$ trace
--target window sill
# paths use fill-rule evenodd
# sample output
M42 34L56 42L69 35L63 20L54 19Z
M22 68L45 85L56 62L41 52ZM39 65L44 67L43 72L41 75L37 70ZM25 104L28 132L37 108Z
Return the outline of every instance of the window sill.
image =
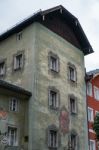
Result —
M48 107L52 110L58 111L59 109L59 107L54 107L50 106Z
M49 147L50 150L57 150L57 147Z
M77 115L77 112L71 112L71 115Z

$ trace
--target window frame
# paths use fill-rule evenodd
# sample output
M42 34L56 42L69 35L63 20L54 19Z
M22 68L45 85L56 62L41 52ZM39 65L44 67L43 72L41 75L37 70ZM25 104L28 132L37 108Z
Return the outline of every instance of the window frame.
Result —
M95 86L94 87L94 97L98 102L99 100L99 88Z
M77 83L77 71L75 65L71 63L68 63L68 80L72 82L73 83ZM72 76L73 73L73 78ZM71 71L72 69L72 73Z
M69 97L69 108L71 115L75 114L75 116L78 112L77 101L77 97L76 97L72 94L70 94ZM71 102L73 100L74 102L74 108L73 105Z
M18 128L17 127L12 125L8 125L8 144L9 146L13 146L14 147L14 146L18 146ZM9 139L9 133L10 135L9 130L9 128L11 133L11 129L15 129L15 132L17 133L13 133L17 135L14 135L14 138L12 138L14 141L13 140L14 144L12 145L11 142L11 134Z
M48 104L49 108L54 110L58 110L60 105L60 97L59 90L54 87L49 87L48 90ZM56 101L57 102L52 102L52 94L51 96L52 91L54 93L55 91L56 95ZM52 104L54 103L56 105L53 106Z
M95 140L91 140L90 138L89 142L89 146L90 150L91 150L91 146L90 148L91 144L90 145L91 141L94 145L93 149L94 148L93 150L95 150L96 146Z
M16 40L18 41L22 40L22 39L23 34L21 30L20 32L16 33Z
M59 61L59 58L58 55L52 52L50 52L48 53L48 66L51 72L53 72L53 73L59 73L60 70L60 61ZM52 59L56 60L56 64L54 64L54 67L52 67ZM55 62L54 62L55 63ZM55 67L56 66L56 67Z
M74 130L71 131L69 135L69 145L68 146L69 146L69 148L73 148L72 145L75 145L74 149L73 150L78 150L78 135L77 132ZM73 144L74 142L72 141L71 137L73 136L73 137L75 137L75 144ZM73 143L72 142L73 142Z
M6 75L6 59L1 59L0 62L0 64L3 64L3 73L1 74L0 72L0 77L2 77Z
M20 51L17 52L17 53L13 55L13 70L16 71L22 70L24 67L25 59L24 50ZM19 56L22 55L21 60L21 64L20 65L16 63L18 63L17 57Z
M15 98L17 97L12 97L9 101L9 111L14 112L18 112L19 110L19 99ZM13 109L14 105L13 103L15 102L12 101L16 100L16 105L15 103L16 106L15 105L15 110Z
M92 96L92 83L91 82L87 82L87 94L88 96Z
M54 149L57 150L57 149L59 146L59 136L58 127L57 129L56 125L50 125L48 128L48 143L47 144L50 149ZM56 137L52 138L53 139L51 141L51 134L49 133L53 132L51 131L56 132ZM52 141L53 140L53 143L52 145Z
M94 121L94 112L93 112L93 109L89 107L88 107L88 120L89 122L93 122ZM89 111L91 112L91 114L89 114ZM89 116L89 115L91 115ZM89 118L90 117L90 118Z

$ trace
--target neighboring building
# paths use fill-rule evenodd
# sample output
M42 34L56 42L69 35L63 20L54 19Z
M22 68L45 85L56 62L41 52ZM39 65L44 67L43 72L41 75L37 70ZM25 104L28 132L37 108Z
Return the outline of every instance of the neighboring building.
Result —
M99 114L99 69L98 69L91 71L87 73L87 79L86 77L87 81L86 79L87 89L87 96L88 112L88 128L89 138L90 150L98 150L97 147L95 132L93 130L92 125L94 120L94 116L95 117L98 112Z
M10 82L11 84L16 85L32 93L32 96L25 101L20 98L20 102L24 102L19 104L22 109L19 110L18 114L20 122L18 128L19 134L19 138L17 144L18 147L22 147L27 150L26 144L28 146L28 150L66 150L71 148L71 147L75 150L88 150L88 140L86 102L86 91L85 76L84 55L87 55L93 52L92 48L77 18L70 13L62 6L58 6L51 9L44 11L40 11L35 14L26 20L17 25L0 36L0 78L6 82ZM21 116L19 115L25 116L28 124L26 130L21 132L22 127L21 122L25 119L20 120ZM11 124L16 126L17 122L12 121L16 118L11 115ZM28 116L24 114L25 109L29 109L27 111ZM6 105L7 109L9 104L5 101L3 101ZM24 128L25 123L22 123ZM26 137L26 143L24 137ZM10 129L9 127L7 133Z

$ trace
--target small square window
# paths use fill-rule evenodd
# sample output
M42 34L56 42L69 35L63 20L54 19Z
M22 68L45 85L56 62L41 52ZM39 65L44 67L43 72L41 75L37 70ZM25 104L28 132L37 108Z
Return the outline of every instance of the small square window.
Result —
M59 94L57 90L51 89L49 91L49 104L50 108L51 108L54 109L52 108L57 109L59 106Z
M8 127L8 139L9 143L7 143L11 146L17 146L18 145L17 140L17 128L13 127Z
M59 72L59 59L57 55L50 52L49 55L49 64L50 70L57 72Z
M16 34L16 37L17 41L18 41L22 39L22 32L20 32Z
M13 111L17 112L18 110L18 99L14 98L13 97L10 101L10 105L9 108L10 106L10 111Z
M20 53L14 56L14 70L19 70L23 68L24 61L23 63L24 59L23 55L24 57L23 53Z
M72 97L74 98L70 97L70 112L73 113L77 113L77 99L76 101L74 97Z
M69 67L69 80L74 81L75 83L76 79L76 72L75 68L74 68L70 66Z
M5 74L5 61L1 61L3 62L0 62L0 76L4 76Z

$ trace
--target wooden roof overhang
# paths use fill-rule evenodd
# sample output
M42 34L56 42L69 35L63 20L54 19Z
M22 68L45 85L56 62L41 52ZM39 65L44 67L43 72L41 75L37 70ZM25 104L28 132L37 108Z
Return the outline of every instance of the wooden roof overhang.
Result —
M68 10L66 10L63 6L59 5L59 6L43 11L41 11L41 10L33 15L27 19L18 24L12 28L1 35L0 36L0 41L2 41L10 36L15 33L19 32L34 22L39 22L41 23L58 34L75 46L81 50L84 54L85 55L92 53L93 53L93 49L88 40L79 22L77 18L71 14ZM60 21L62 21L69 26L67 27L69 28L73 31L72 32L76 38L78 43L78 45L73 38L72 40L69 33L68 35L68 39L67 36L67 32L61 31L65 33L60 33L60 32L55 30L55 27L52 28L51 26L54 24L52 19L50 23L48 20L48 18L55 15L54 20L56 16L55 16L56 14L59 18L60 16ZM48 24L49 22L49 26Z

